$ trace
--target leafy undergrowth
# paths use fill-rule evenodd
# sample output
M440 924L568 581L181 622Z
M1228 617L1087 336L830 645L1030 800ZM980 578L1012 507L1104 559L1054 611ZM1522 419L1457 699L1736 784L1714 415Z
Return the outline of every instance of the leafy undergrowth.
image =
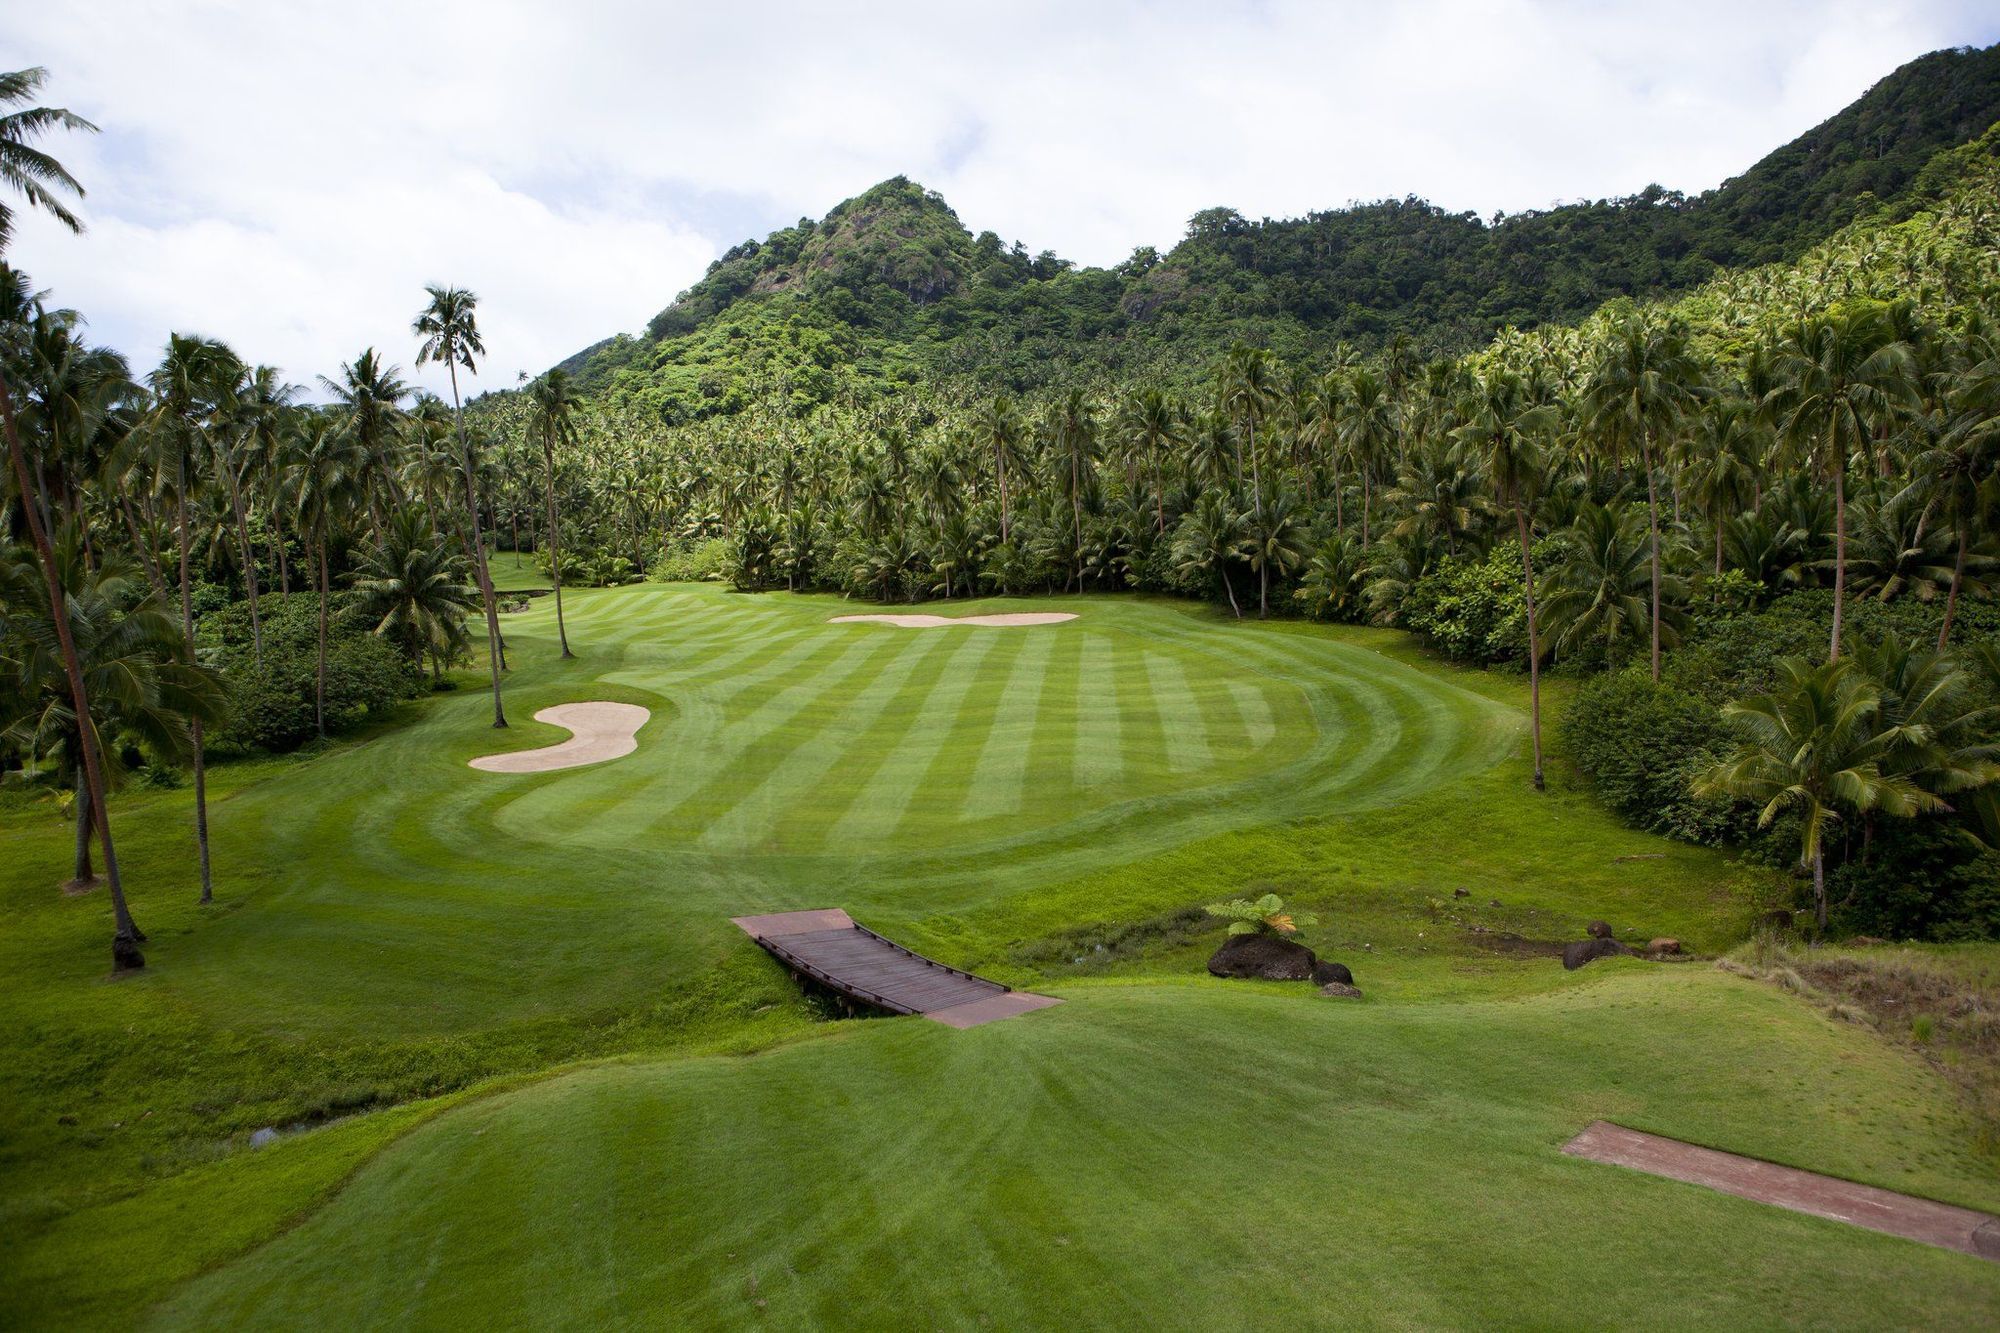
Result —
M1915 1049L1959 1089L1975 1124L1977 1149L2000 1166L2000 944L1809 947L1783 938L1761 935L1721 960L1726 969L1775 983L1815 1003L1835 1018L1873 1027L1891 1040Z

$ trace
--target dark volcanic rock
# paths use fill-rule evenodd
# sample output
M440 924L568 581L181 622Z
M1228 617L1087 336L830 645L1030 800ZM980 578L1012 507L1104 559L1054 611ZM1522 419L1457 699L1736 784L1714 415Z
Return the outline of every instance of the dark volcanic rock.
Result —
M1211 974L1222 977L1307 981L1313 978L1317 959L1312 950L1293 941L1266 934L1230 935L1206 964Z
M1589 937L1599 939L1609 939L1613 937L1612 928L1605 922L1601 920L1593 920L1586 928L1586 933Z
M1320 960L1315 965L1311 979L1316 983L1324 986L1330 983L1339 983L1352 986L1354 981L1350 969L1344 964L1328 960Z
M1603 957L1633 954L1630 949L1614 940L1598 938L1572 942L1564 946L1562 958L1565 970L1575 970L1590 962Z

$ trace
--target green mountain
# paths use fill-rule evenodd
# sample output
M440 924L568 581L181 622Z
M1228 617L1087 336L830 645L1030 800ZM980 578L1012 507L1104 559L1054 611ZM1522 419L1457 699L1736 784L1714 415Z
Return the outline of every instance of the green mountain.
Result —
M1693 197L1652 184L1635 195L1485 219L1410 198L1353 205L1296 219L1252 221L1225 207L1198 212L1183 239L1164 256L1146 246L1112 269L1083 268L967 228L940 196L901 176L879 184L828 213L734 247L651 321L643 337L617 336L563 363L588 386L677 422L728 413L775 394L800 409L938 380L1026 392L1069 379L1152 373L1181 379L1237 340L1269 346L1288 359L1317 359L1343 340L1366 350L1404 339L1420 354L1465 351L1504 327L1575 321L1612 299L1691 289L1722 269L1793 259L1846 224L1899 202L1935 153L1972 140L2000 118L2000 47L1939 51L1904 65L1843 111L1713 190Z

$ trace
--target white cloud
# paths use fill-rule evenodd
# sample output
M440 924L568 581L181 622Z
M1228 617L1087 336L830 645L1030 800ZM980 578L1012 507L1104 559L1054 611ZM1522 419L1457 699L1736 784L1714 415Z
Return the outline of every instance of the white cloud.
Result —
M91 190L85 239L26 223L11 256L144 368L172 328L207 331L304 382L373 343L408 367L422 283L445 280L478 290L491 359L483 384L507 384L610 332L636 329L723 248L903 171L941 191L969 225L1092 263L1115 262L1137 244L1171 245L1191 212L1218 203L1273 217L1406 192L1484 214L1663 185L1702 190L1837 110L1898 63L1940 46L1994 41L2000 23L1970 2L1713 3L1635 8L1553 0L1421 0L1405 4L1027 3L1013 5L765 3L751 12L710 5L106 3L26 8L0 37L0 67L50 66L50 97L99 121L105 133L58 149Z

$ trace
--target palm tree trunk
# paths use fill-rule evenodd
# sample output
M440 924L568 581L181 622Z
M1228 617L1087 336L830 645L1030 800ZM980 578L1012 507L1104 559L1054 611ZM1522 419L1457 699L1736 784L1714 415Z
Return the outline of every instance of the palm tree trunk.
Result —
M155 556L143 538L122 483L117 484L117 503L135 550L139 554L150 583L160 596L166 596L166 583Z
M1824 935L1828 922L1828 906L1825 881L1823 848L1815 847L1812 864L1814 892L1816 930L1820 935Z
M455 372L455 361L448 361L454 397L454 411L458 438L464 465L466 497L475 567L482 594L489 639L489 657L494 707L494 728L504 728L508 725L504 713L501 691L500 662L501 642L494 591L488 571L480 528L479 512L474 476L475 472L474 459L464 431L461 406Z
M543 440L546 464L546 492L548 512L552 577L562 658L570 660L574 656L567 642L562 601L562 586L559 522L554 485L555 478L552 442L545 433Z
M1847 534L1846 529L1846 505L1844 487L1844 462L1836 462L1834 477L1836 507L1836 541L1834 599L1829 662L1838 661L1840 654L1844 605Z
M1657 685L1661 675L1661 570L1658 513L1657 480L1650 459L1650 451L1642 435L1641 454L1647 478L1650 554L1650 660L1652 681Z
M90 792L84 768L79 762L76 769L74 810L75 824L75 850L73 883L79 888L89 888L95 878L91 857L91 826L94 816L90 802Z
M199 903L208 904L213 899L205 782L205 751L202 720L197 716L189 719L194 783L196 835L200 884ZM190 546L187 524L186 491L188 485L185 447L177 455L176 518L181 608L186 649L190 664L197 660L191 605Z
M281 507L274 503L271 510L273 546L280 579L281 596L289 596L289 568L285 550L285 540L282 526Z
M1368 468L1361 469L1363 513L1362 511L1362 544L1364 549L1370 545L1371 486Z
M1226 595L1235 617L1238 621L1243 617L1233 593L1233 589L1226 568L1226 564L1218 563L1218 570L1225 588Z
M244 569L253 635L253 652L256 665L261 668L262 637L259 604L259 590L252 546L249 539L246 516L237 479L230 468L229 485L234 520L238 533Z
M1540 792L1545 786L1541 724L1539 681L1539 649L1530 530L1524 506L1517 502L1516 507L1518 531L1523 565L1525 608L1527 620L1529 668L1531 691L1531 729L1533 756L1533 787Z
M1954 566L1938 641L1938 649L1942 652L1947 647L1954 618L1956 603L1961 589L1968 548L1969 522L1961 520L1958 525L1958 538Z
M1010 541L1009 495L1004 457L996 445L996 465L1001 508L1001 532L1003 544Z
M1724 521L1719 510L1715 520L1714 573L1718 578L1724 571Z
M326 737L325 706L329 584L326 535L322 529L317 542L318 593L317 642L315 686L315 713L317 733L322 740Z
M38 496L19 437L10 389L4 374L0 372L0 405L11 466L23 501L21 506L43 569L51 613L70 691L91 805L105 859L107 880L114 913L113 962L117 972L143 968L146 962L138 946L145 938L131 915L124 893L105 801L105 786L98 737L90 712L88 694L70 624L54 551L37 504Z

